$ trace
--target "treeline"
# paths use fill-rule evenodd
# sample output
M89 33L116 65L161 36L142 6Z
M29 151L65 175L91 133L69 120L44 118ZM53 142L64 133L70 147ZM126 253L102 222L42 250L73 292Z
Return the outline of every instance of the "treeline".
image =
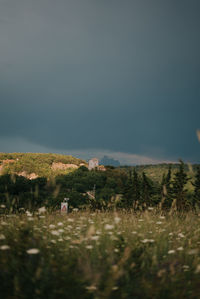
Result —
M143 172L139 174L136 167L128 171L123 169L111 167L107 167L105 172L96 170L90 171L84 166L66 175L59 175L54 178L50 179L43 177L31 180L21 176L7 174L0 176L0 202L1 210L16 211L21 211L24 209L33 210L43 206L53 210L59 209L62 201L66 197L70 199L69 204L71 209L76 208L83 209L87 208L96 209L110 209L119 208L141 210L151 207L159 206L162 209L169 210L172 208L180 211L200 208L200 167L196 168L194 179L191 179L185 171L184 163L181 160L177 170L172 176L172 166L169 164L166 174L164 174L160 183L152 180ZM193 187L191 191L187 187L189 180Z

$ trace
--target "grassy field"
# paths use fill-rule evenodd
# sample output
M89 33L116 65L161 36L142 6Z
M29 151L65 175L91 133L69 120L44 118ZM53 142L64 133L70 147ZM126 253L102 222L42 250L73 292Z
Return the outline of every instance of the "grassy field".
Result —
M132 212L113 212L101 213L79 212L75 211L67 215L45 213L42 208L39 213L33 215L28 212L22 215L1 215L0 224L0 297L5 298L199 298L200 290L200 216L190 213L183 215L169 214L165 216L156 210L149 210L138 215Z

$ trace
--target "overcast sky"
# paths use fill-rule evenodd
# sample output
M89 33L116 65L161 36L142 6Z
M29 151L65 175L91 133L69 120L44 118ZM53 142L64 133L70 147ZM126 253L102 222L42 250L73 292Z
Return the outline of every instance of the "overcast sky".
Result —
M0 152L14 152L18 151L41 152L59 152L73 154L85 159L94 155L100 157L106 154L118 159L123 163L148 163L164 161L176 161L180 158L193 162L200 162L200 145L196 136L196 131L200 126L200 0L45 0L0 0Z

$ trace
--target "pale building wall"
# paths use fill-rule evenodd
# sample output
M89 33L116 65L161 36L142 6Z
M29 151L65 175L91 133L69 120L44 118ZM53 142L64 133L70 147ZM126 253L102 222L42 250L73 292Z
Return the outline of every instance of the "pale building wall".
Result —
M90 160L89 161L88 169L90 170L96 168L94 167L98 167L99 163L98 159L95 158Z

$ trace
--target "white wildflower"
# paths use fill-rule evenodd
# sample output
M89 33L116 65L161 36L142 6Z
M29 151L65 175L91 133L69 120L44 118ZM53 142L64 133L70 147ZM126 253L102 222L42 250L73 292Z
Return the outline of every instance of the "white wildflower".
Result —
M87 286L86 289L91 292L96 291L94 290L98 290L97 289L95 285L90 285L92 286Z
M116 216L114 219L115 223L118 224L121 220L122 219Z
M112 230L114 227L114 225L107 224L104 226L105 230Z
M41 214L46 212L46 208L44 206L38 209L38 213Z
M9 250L10 248L10 246L6 245L2 245L1 247L0 245L0 250Z
M62 222L58 222L57 225L59 226L63 226L63 223Z
M6 226L8 225L8 223L3 221L2 220L1 225Z
M91 250L92 248L93 250L93 246L91 245L87 245L86 248L87 249Z
M140 242L144 243L152 243L156 242L152 239L145 239Z
M5 240L5 236L2 234L0 234L0 240Z
M0 206L1 208L5 208L7 207L3 204L1 204Z
M183 247L180 247L176 249L179 251L183 251Z
M196 268L195 273L196 274L200 273L200 264L198 264Z
M99 239L99 236L97 235L93 235L95 236L91 236L91 240L95 240L95 241Z
M38 254L39 253L39 249L35 248L32 248L26 251L28 254Z
M147 239L145 239L140 241L143 243L148 243L150 241Z
M32 213L31 213L28 211L26 211L27 218L28 217L32 217Z
M66 219L70 222L74 222L74 219L70 218Z
M180 233L177 235L181 238L182 238L186 237L181 233Z
M57 227L53 224L50 224L49 227L50 228L54 228Z
M68 225L66 229L71 229L74 228L70 225Z
M168 254L174 254L175 252L175 250L170 250L169 249Z
M59 231L54 230L52 231L51 232L52 235L59 236L60 235Z

